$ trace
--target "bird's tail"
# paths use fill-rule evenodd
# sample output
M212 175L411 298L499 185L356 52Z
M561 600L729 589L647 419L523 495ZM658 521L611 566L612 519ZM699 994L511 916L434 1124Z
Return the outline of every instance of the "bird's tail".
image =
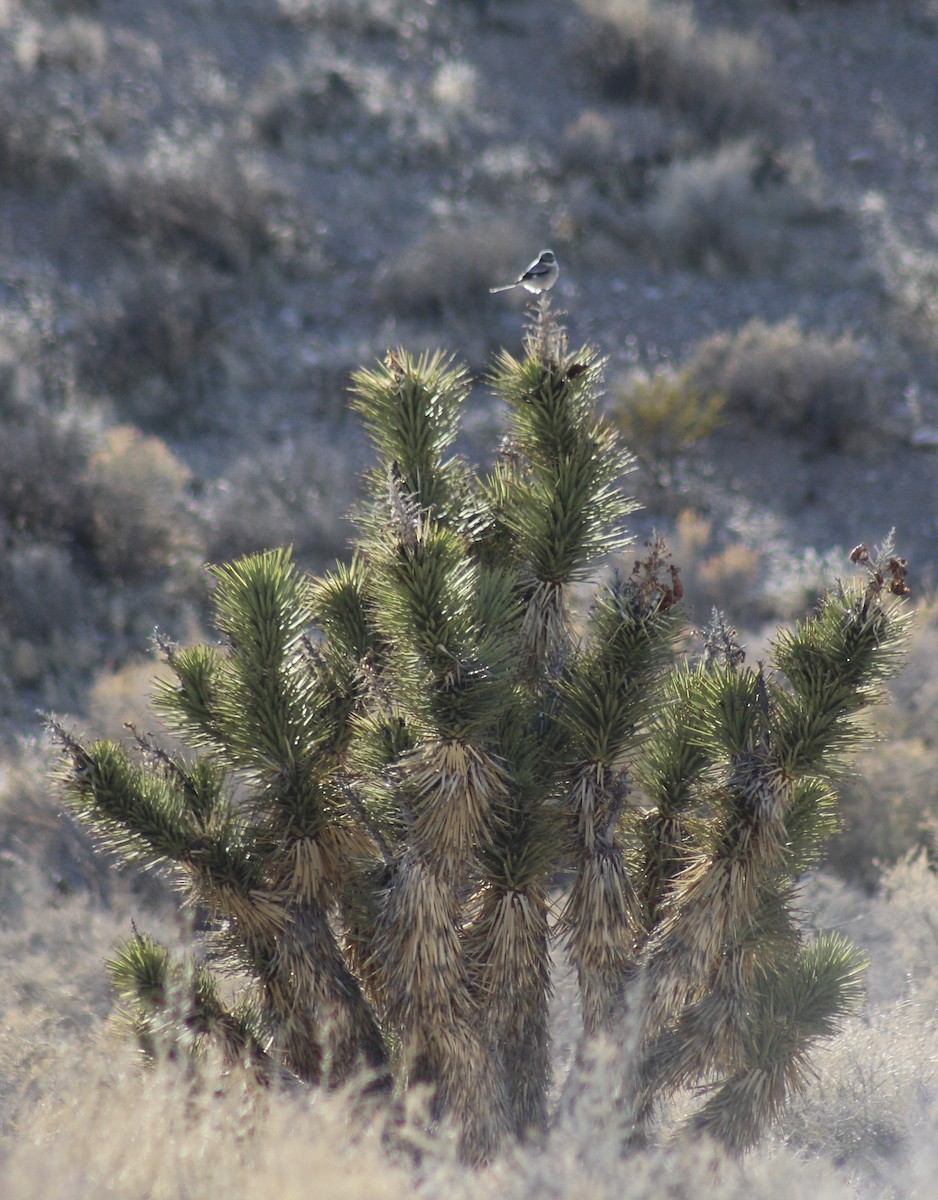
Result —
M519 285L516 283L511 283L513 284L499 286L490 288L489 291L493 294L513 289Z

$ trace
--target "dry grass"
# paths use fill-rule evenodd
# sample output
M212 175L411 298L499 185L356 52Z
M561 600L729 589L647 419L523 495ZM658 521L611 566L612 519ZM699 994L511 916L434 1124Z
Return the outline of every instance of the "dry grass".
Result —
M84 1063L85 1081L77 1087L77 1071L61 1098L31 1117L29 1130L3 1168L4 1193L11 1198L42 1195L51 1200L143 1200L175 1200L221 1194L247 1199L306 1197L314 1179L317 1195L343 1200L365 1195L382 1200L405 1195L413 1185L408 1173L384 1161L376 1137L355 1140L348 1128L345 1108L338 1100L273 1097L266 1101L243 1091L232 1081L218 1093L209 1080L185 1080L169 1066L142 1079L131 1069L109 1069L98 1060Z
M159 906L161 891L150 878L133 871L117 871L96 853L86 833L60 814L59 800L51 781L52 756L47 744L33 740L6 754L0 775L0 954L5 966L0 975L0 1011L3 1015L0 1062L0 1131L8 1135L18 1111L35 1103L53 1105L61 1079L69 1077L81 1088L81 1063L98 1039L112 1003L102 965L118 938L130 936L132 913L147 905L149 920L174 944L180 940L175 914ZM4 1142L0 1161L10 1148Z
M780 1145L736 1164L705 1142L634 1153L625 1164L600 1109L589 1124L555 1129L543 1146L517 1150L482 1172L472 1173L456 1165L451 1140L425 1135L418 1110L398 1125L388 1147L384 1118L365 1122L351 1113L345 1096L271 1093L260 1097L235 1078L220 1082L210 1066L188 1078L170 1063L140 1075L109 1043L99 1041L90 1053L52 1062L36 1082L33 1099L20 1109L18 1129L0 1161L0 1185L9 1200L40 1196L47 1200L171 1200L222 1193L234 1200L307 1197L314 1179L316 1196L337 1200L367 1196L374 1200L530 1200L547 1195L557 1200L661 1200L665 1195L673 1200L854 1200L865 1183L883 1184L887 1165L893 1172L923 1107L915 1090L931 1082L933 1071L914 1054L911 1041L927 1027L921 1015L900 1006L876 1021L865 1036L857 1025L830 1050L824 1072L785 1132L800 1157ZM886 1057L890 1043L902 1052L902 1070L892 1069ZM417 1160L394 1146L421 1150ZM831 1157L816 1152L821 1139ZM815 1161L804 1160L810 1142ZM808 1142L801 1137L809 1115Z

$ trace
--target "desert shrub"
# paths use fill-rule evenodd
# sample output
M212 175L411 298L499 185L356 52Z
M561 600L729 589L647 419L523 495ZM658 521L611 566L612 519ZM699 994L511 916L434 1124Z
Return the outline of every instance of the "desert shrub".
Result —
M916 604L908 661L902 674L891 683L890 691L895 701L889 712L890 732L899 737L922 737L930 747L938 747L938 598L933 594Z
M54 751L47 739L31 736L5 744L0 779L0 904L4 916L0 928L0 953L8 967L0 984L0 1002L9 1019L14 1013L13 993L18 990L22 999L29 995L53 1044L59 1026L90 1030L92 1012L99 1021L111 1011L110 997L98 970L88 970L88 941L82 947L81 922L87 922L90 937L105 954L127 927L127 904L144 907L170 938L170 892L163 879L127 864L115 871L114 864L103 863L87 830L62 810L61 797L48 779ZM0 1063L0 1128L6 1107L15 1099L4 1087L4 1063ZM56 948L56 922L62 919L61 940ZM121 688L125 699L133 701L129 688ZM22 1059L28 1058L29 1046L22 1046ZM59 973L48 969L53 962L58 963Z
M415 69L402 89L399 71L381 61L365 61L352 55L328 51L318 42L295 63L279 59L270 66L253 89L248 102L248 120L255 135L264 142L283 150L314 168L354 169L369 177L380 167L424 166L449 162L465 128L475 120L474 90L476 74L469 63L444 58L433 72Z
M30 371L21 366L11 373L0 368L0 672L22 695L7 687L0 698L4 716L24 703L31 714L37 703L76 705L80 677L97 655L101 636L110 637L115 659L145 644L154 622L171 613L174 619L205 593L198 567L204 552L197 520L188 493L188 475L161 441L145 438L131 427L110 428L103 410L79 397L55 372ZM25 365L36 348L21 347ZM135 589L132 601L124 587Z
M662 261L714 271L729 270L752 273L782 266L788 246L787 225L813 209L814 201L802 187L792 164L752 139L728 143L709 153L673 161L659 172L655 187L645 201L643 228L651 235L653 250Z
M903 672L889 686L892 702L886 714L886 740L859 755L856 773L846 782L842 810L843 827L830 843L830 862L844 876L872 890L879 885L883 871L917 850L925 851L933 861L938 859L938 605L933 598L916 605L916 618L910 637L908 661Z
M463 114L469 112L476 106L478 88L478 74L474 66L466 61L450 59L441 63L430 84L430 94L439 107L454 114Z
M668 374L657 374L648 379L626 379L611 385L612 410L627 445L640 458L654 463L672 461L683 452L715 432L721 424L724 399L719 393L705 394L691 383L687 371Z
M114 234L146 249L148 258L158 262L168 254L190 262L205 264L223 273L240 274L270 258L299 271L302 267L311 219L299 211L297 203L272 181L262 164L239 154L232 144L216 139L194 139L189 144L163 136L155 141L144 162L112 161L95 195L96 209Z
M931 34L937 31L933 20L938 17L938 7L933 0L893 0L891 8L895 13L914 25ZM862 7L869 0L775 0L775 2L793 11L809 11L835 7Z
M938 1062L930 1048L934 1043L935 1027L928 1011L912 1000L886 1008L850 1025L819 1054L816 1073L785 1117L783 1128L788 1145L804 1154L824 1157L837 1163L841 1168L864 1177L870 1188L891 1189L927 1112L928 1097L934 1095L938 1071Z
M872 970L871 989L880 1000L908 1000L921 1005L924 1014L934 1021L938 992L938 934L933 916L938 909L938 874L933 856L924 850L910 850L899 859L883 868L874 901L868 901L872 939L879 939L883 950ZM926 1059L922 1065L938 1065Z
M938 876L925 853L911 853L885 870L873 896L848 887L834 902L841 922L858 926L871 952L869 1011L862 1020L846 1024L841 1034L829 1041L816 1059L816 1071L783 1119L782 1132L789 1144L803 1153L825 1155L837 1162L850 1176L864 1180L864 1194L910 1196L929 1192L934 1164L931 1152L922 1161L921 1150L933 1148L938 1082L935 1005L938 994L938 944L934 920L938 896ZM918 1186L915 1176L926 1164L929 1169Z
M764 535L757 529L753 535L765 552L765 572L761 589L764 615L787 619L798 618L814 609L837 579L839 566L849 551L844 547L832 547L825 550L809 547L794 553L789 543Z
M849 334L837 337L817 332L804 333L795 319L772 326L756 318L734 334L720 333L697 344L686 363L689 379L706 393L720 393L726 397L726 414L750 417L762 427L798 434L822 451L847 447L877 423L881 407L870 348Z
M26 638L36 641L47 641L58 631L66 632L72 629L82 610L82 593L86 584L76 567L73 548L67 544L28 537L0 525L0 545L2 552L0 559L0 612L5 630L13 639Z
M697 621L703 621L715 605L758 642L764 622L803 619L816 609L836 582L849 550L837 546L821 553L811 546L797 552L772 524L737 513L716 517L685 506L675 515L673 526L666 527L674 554L681 563L686 600Z
M676 518L671 542L676 559L681 562L681 575L685 599L691 618L701 624L706 623L715 608L721 609L729 620L738 623L752 619L760 610L760 584L764 567L763 557L759 550L736 537L717 538L713 520L686 508Z
M845 877L872 891L878 885L883 869L917 848L935 850L938 827L938 750L923 738L890 739L859 756L854 776L845 784L842 811L843 827L830 843L828 857L831 866Z
M123 417L158 432L200 429L215 420L223 422L223 392L220 361L228 338L224 321L231 298L225 280L206 268L165 269L154 264L122 287L118 282L86 326L77 354L77 370L85 384L110 396Z
M35 26L21 33L17 50L17 58L20 63L41 70L61 68L75 72L85 72L103 66L108 50L108 37L106 29L101 23L82 16L71 15L61 22Z
M889 306L889 315L899 338L933 356L938 355L938 254L931 246L915 241L899 227L882 196L872 193L865 197L860 213L865 230L868 253L879 275ZM938 218L933 213L931 222L935 225Z
M99 598L89 586L88 577L79 567L71 547L16 534L0 524L0 734L25 725L34 726L36 709L54 704L75 709L80 703L80 676L97 662L101 643L94 630L95 617L101 617Z
M346 62L337 58L331 61L318 54L295 67L282 60L269 67L253 91L248 103L248 115L256 134L265 142L278 148L289 146L292 151L303 153L304 145L325 134L348 143L361 136L360 123L366 115Z
M123 145L137 151L141 124L150 118L155 104L151 91L138 85L141 72L153 72L153 49L147 39L105 21L73 14L60 19L46 12L33 19L15 20L4 26L5 38L0 44L0 175L11 188L54 188L60 201L62 188L80 181L93 184L107 171L110 152Z
M15 531L41 538L67 536L87 544L88 487L82 473L84 463L100 439L103 422L100 412L76 399L61 403L46 397L40 386L21 403L15 401L0 409L0 515Z
M528 263L519 259L519 248L531 243L513 221L480 219L472 223L431 230L421 236L389 264L376 283L378 300L394 305L395 310L430 317L475 310L488 300L488 287L511 281Z
M335 442L335 432L296 437L281 445L257 448L235 460L199 502L208 534L208 558L217 562L280 542L292 545L298 561L324 568L327 561L341 554L352 530L344 515L354 500L357 490L355 472L350 469L349 456Z
M168 496L180 497L186 474L158 439L144 439L128 425L109 429L102 409L69 391L57 397L47 381L36 375L25 391L8 388L0 400L0 518L10 535L58 544L79 557L100 550L98 565L108 571L114 564L102 539L111 534L131 558L137 552L131 544L137 535L118 536L117 529L138 521L137 534L147 530L156 538L156 528L169 513ZM155 513L148 514L143 500L151 488Z
M115 669L100 670L94 676L85 694L84 713L89 728L98 736L120 741L131 740L133 729L139 729L143 734L158 728L162 736L169 736L155 717L149 699L155 681L169 679L164 663L152 655L146 658L136 657Z
M55 14L69 16L76 14L85 14L99 12L101 5L101 0L41 0L41 8Z
M901 0L903 16L912 27L932 36L938 33L938 0Z
M766 132L778 127L779 109L768 58L753 37L721 30L712 32L700 27L691 5L661 0L577 0L590 19L580 41L579 54L591 79L599 80L606 94L628 100L645 99L688 116L710 141L756 129Z
M326 28L366 37L387 37L414 31L425 25L427 18L410 0L276 0L276 11L280 22L299 29Z
M100 570L109 579L128 582L164 579L167 572L172 571L185 591L191 589L193 575L203 556L199 530L189 492L190 473L159 438L143 435L133 427L124 425L107 430L102 444L89 458L87 469L91 529L95 557Z
M597 195L612 202L630 204L644 200L655 185L662 171L674 160L695 151L696 139L681 122L651 106L634 105L614 115L587 108L564 130L560 148L560 164L566 176L586 175Z
M60 187L85 175L103 151L103 140L86 118L82 101L75 93L75 81L43 76L32 69L6 65L0 74L0 178L7 187Z
M47 888L61 896L75 891L105 901L112 895L119 876L102 869L87 831L62 812L59 796L48 784L51 746L33 738L5 750L3 771L0 775L0 851L38 869ZM19 924L27 916L15 899L4 895L4 920Z

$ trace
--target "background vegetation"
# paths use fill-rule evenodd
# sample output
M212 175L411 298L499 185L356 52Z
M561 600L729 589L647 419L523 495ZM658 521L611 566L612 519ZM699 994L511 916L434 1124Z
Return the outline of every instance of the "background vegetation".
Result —
M9 0L0 6L0 737L0 1122L0 1181L9 1196L195 1196L220 1185L239 1195L299 1192L315 1176L324 1194L529 1195L712 1195L927 1195L935 1167L934 888L938 626L936 611L938 364L938 107L929 86L938 43L935 0L693 0L221 0L144 5L135 0ZM594 1115L479 1178L466 1176L439 1145L415 1173L411 1159L388 1162L379 1131L351 1134L340 1097L272 1095L260 1107L232 1085L219 1096L210 1069L200 1090L167 1065L140 1078L103 1025L112 1005L101 964L144 906L149 929L172 945L186 940L158 878L106 866L59 810L36 709L54 709L92 732L122 737L127 719L146 730L153 626L184 642L204 637L210 584L200 564L290 541L302 566L321 571L344 547L365 446L347 406L348 373L396 344L457 347L480 372L494 347L519 343L518 304L486 293L548 244L565 270L556 292L574 336L608 353L608 403L638 455L639 535L666 534L698 624L718 604L758 660L770 625L807 612L857 540L882 538L891 526L910 561L918 614L909 663L850 788L840 840L812 884L819 925L841 927L871 955L868 1009L827 1051L801 1103L747 1163L716 1162L709 1148L652 1150L623 1169ZM561 1070L576 1041L577 1015L564 962L556 962L552 1024ZM475 460L501 427L498 407L477 384L459 449ZM187 1087L186 1125L168 1097Z

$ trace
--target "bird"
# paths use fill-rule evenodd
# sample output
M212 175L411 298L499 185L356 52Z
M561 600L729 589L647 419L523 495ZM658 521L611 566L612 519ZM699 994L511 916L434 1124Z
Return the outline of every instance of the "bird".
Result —
M503 292L521 286L531 293L539 294L548 291L557 281L559 274L559 265L553 252L548 249L541 252L536 260L511 284L490 288L491 293Z

